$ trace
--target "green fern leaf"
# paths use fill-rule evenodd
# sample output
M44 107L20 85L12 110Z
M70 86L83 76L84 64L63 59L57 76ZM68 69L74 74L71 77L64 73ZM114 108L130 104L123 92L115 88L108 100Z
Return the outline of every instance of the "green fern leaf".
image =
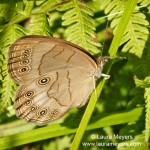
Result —
M146 104L146 117L145 122L146 120L145 127L145 143L148 147L149 138L150 134L150 124L149 126L150 118L150 77L146 77L144 80L140 80L136 78L135 77L135 82L137 87L140 87L145 89L145 93L144 96Z
M58 5L62 5L60 4L64 2L63 1L57 0L46 0L41 2L43 3L41 4L37 4L38 7L36 7L32 10L32 14L36 14L44 12L45 13L46 13L58 7L60 6ZM38 1L35 2L38 3Z
M74 4L72 0L70 1L68 1L64 3L60 6L59 4L59 7L57 8L59 11L63 11L70 10L72 8L74 8L74 5L72 4Z
M125 6L123 1L119 0L111 0L107 1L103 1L102 5L101 6L102 10L103 8L106 14L110 14L110 16L108 16L108 20L112 20L114 18L115 19L121 16L120 12L122 12L123 11Z
M33 15L31 18L29 26L30 34L34 34L41 35L49 36L52 35L51 29L49 25L48 21L46 17L46 14L44 13L40 13L42 14Z
M141 3L141 5L145 5L146 6L150 5L150 1L148 0L139 0L139 3Z
M150 123L149 125L150 121L150 84L149 84L149 88L146 88L145 91L146 107L146 120L145 135L145 142L148 146L150 134ZM150 83L150 77L149 79L149 83Z
M128 52L128 51L134 54L138 57L141 57L147 40L148 39L148 35L149 31L148 31L147 27L149 24L147 20L146 19L145 21L146 17L142 12L136 11L135 11L130 20L125 33L124 32L124 36L122 40L121 45L124 45L122 51L123 52ZM105 10L105 12L109 13L110 15L118 12L118 15L114 15L108 18L110 20L112 20L111 25L111 26L114 30L114 35L116 30L115 30L118 23L120 19L121 14L119 12L124 10L125 3L123 1L117 0L111 0L110 3L108 3L104 2L103 7L104 9L104 5L106 7Z
M57 9L61 11L65 11L65 12L62 17L63 21L64 20L62 24L64 26L68 26L67 30L66 28L66 32L67 40L68 40L84 48L88 51L93 54L97 54L101 52L98 50L100 49L96 48L101 46L99 42L96 40L96 36L94 32L95 28L95 23L91 16L93 16L93 10L86 4L82 2L78 1L71 0L71 1L65 3L60 7Z

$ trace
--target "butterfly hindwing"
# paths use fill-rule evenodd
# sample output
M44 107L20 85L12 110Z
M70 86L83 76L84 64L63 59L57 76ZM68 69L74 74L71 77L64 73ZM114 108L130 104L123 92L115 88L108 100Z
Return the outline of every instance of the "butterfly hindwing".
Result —
M93 90L94 86L90 86L93 82L92 77L87 75L85 71L86 70L79 69L81 70L77 70L76 68L72 68L67 70L63 70L53 71L49 73L39 77L33 80L30 80L23 85L21 86L16 95L15 106L17 116L24 118L29 121L34 122L39 125L43 125L46 124L51 121L55 120L59 118L72 108L76 107L80 107L85 104L90 94ZM75 71L77 76L78 74L78 78L75 78L74 73ZM57 114L53 115L52 116L57 110Z

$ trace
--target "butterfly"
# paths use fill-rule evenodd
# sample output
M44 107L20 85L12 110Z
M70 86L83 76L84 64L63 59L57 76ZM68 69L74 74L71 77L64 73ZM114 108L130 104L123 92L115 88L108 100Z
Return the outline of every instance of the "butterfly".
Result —
M15 81L16 83L20 85L18 90L16 93L16 98L14 102L14 106L18 117L23 118L30 122L33 122L38 125L45 125L54 120L58 119L71 109L77 107L81 107L86 104L88 100L90 95L95 87L95 80L100 77L106 75L102 73L103 66L109 57L103 57L101 56L96 59L85 50L82 48L70 42L60 39L52 37L41 36L35 35L25 36L19 39L13 43L10 47L9 53L8 68L10 75Z

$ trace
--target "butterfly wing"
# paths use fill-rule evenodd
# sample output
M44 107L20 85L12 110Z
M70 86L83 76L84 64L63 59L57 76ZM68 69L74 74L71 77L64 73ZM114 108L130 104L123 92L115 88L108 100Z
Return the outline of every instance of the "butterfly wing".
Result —
M9 66L9 71L12 77L16 82L20 83L39 76L50 72L54 70L58 70L71 67L83 68L87 68L87 66L89 70L94 70L92 69L97 67L97 66L94 60L85 53L84 49L81 48L67 41L55 38L40 36L28 36L21 38L14 43L10 48L9 57L9 61L8 68Z
M59 118L72 108L76 107L80 107L86 103L89 96L94 88L94 75L97 70L97 65L92 57L87 54L83 49L69 42L59 39L40 36L28 36L22 38L18 40L10 47L9 58L9 71L14 80L20 84L20 88L16 94L15 107L17 116L24 118L28 121L34 122L39 125L43 125L48 123L50 121L55 120Z
M70 68L72 69L67 69L55 71L53 71L40 77L33 80L31 82L21 86L17 93L17 97L15 101L15 107L17 116L24 118L30 122L34 122L39 125L43 125L46 124L51 121L59 119L59 118L72 108L76 107L80 107L86 103L89 96L93 90L93 78L87 74L86 70L81 70L83 69L78 70L75 68ZM74 74L79 75L77 79Z

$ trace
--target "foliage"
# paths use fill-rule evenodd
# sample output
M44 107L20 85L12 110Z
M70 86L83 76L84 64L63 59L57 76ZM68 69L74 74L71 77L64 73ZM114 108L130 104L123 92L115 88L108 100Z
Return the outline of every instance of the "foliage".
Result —
M129 144L138 144L131 149L138 149L143 150L148 149L149 145L150 123L150 69L149 65L150 49L150 41L149 32L150 4L149 0L127 0L90 0L86 1L66 0L46 0L40 1L16 0L0 0L0 124L0 149L10 149L17 146L21 149L24 144L28 144L29 149L33 147L46 150L49 149L68 149L73 142L71 149L75 149L74 144L78 145L78 142L81 142L79 149L99 149L100 146L94 144L99 142L110 143L118 143L118 145L100 147L105 150L110 149L126 150L131 148ZM103 53L114 57L117 55L126 57L126 59L119 59L110 60L106 65L103 72L111 74L110 80L103 80L98 85L96 94L100 96L99 100L94 97L95 92L93 93L85 113L84 113L86 106L79 109L74 109L68 113L61 119L45 127L36 128L34 124L27 123L15 117L14 108L12 107L17 86L9 76L7 67L8 59L8 53L10 45L21 36L35 34L47 36L55 36L59 38L63 38L82 47L95 56ZM92 143L91 146L84 146L85 142ZM127 147L119 145L128 143ZM123 141L117 134L125 138ZM100 138L101 135L107 137L104 139ZM73 140L75 132L77 132L74 140ZM81 141L82 133L85 133ZM100 40L103 45L101 47ZM67 145L62 147L59 145ZM135 11L131 12L132 8ZM107 34L103 35L104 31ZM44 142L39 141L44 140Z

